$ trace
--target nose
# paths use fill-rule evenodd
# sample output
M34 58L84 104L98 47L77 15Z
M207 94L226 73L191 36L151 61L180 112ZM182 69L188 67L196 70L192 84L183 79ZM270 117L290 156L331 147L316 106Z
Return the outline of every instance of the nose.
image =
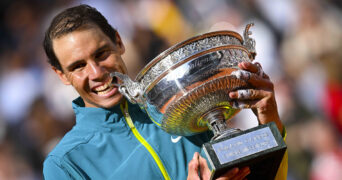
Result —
M99 79L103 78L104 73L104 69L96 63L94 62L90 62L88 65L88 75L90 80L101 80Z

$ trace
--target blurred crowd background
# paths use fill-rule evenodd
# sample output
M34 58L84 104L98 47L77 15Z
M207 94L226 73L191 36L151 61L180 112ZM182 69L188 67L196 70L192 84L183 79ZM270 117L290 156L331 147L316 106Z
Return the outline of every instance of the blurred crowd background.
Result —
M48 65L42 46L43 35L53 16L64 8L83 3L89 4L97 8L121 34L126 48L124 60L133 79L143 66L168 47L195 35L211 31L224 29L237 31L241 34L247 23L254 22L255 26L251 28L256 44L257 53L256 60L262 64L265 72L269 74L275 85L276 97L281 119L286 126L289 161L288 180L310 179L315 180L342 180L342 149L341 145L342 121L342 2L338 0L180 0L117 0L97 1L45 0L1 0L0 5L0 168L0 180L25 179L29 180L42 179L42 162L47 154L75 122L71 105L71 101L79 95L71 88L62 84ZM249 111L244 110L234 120L244 128L256 125L256 121Z

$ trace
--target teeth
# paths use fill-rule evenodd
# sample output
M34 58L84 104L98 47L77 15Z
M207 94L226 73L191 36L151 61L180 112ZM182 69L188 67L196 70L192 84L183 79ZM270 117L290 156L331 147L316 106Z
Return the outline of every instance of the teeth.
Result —
M110 79L107 83L101 86L95 88L94 91L97 91L98 93L102 93L102 91L107 92L103 90L105 90L110 86L112 79Z
M98 95L103 95L109 92L112 88L108 88L107 90L103 91L97 92Z
M108 86L107 84L102 85L104 86L100 86L94 89L96 91L101 91L105 90Z

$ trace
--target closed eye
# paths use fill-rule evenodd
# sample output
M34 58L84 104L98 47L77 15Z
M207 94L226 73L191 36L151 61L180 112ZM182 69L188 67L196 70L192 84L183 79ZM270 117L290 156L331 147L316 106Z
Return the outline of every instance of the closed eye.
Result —
M107 50L102 50L104 51L99 51L99 52L95 54L95 59L100 61L104 60L109 56L111 51Z
M74 64L70 67L69 71L70 70L71 71L75 71L80 69L84 67L86 64L87 63L79 62Z

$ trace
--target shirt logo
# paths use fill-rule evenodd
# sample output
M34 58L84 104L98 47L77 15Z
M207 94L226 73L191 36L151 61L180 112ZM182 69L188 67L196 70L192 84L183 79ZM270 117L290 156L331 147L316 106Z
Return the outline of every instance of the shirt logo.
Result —
M174 139L171 135L171 140L173 143L177 143L182 137L183 136L179 136L175 138Z

